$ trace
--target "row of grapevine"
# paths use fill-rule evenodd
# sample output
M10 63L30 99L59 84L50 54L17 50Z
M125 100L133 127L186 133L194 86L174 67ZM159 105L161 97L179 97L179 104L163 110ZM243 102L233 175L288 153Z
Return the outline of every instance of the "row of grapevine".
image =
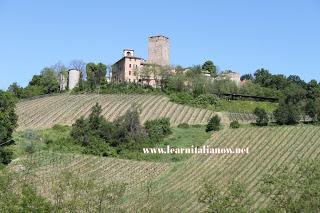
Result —
M238 121L242 123L256 123L256 117L253 113L243 112L224 112L225 116L231 121ZM312 119L310 116L301 114L300 117L300 121L305 122L312 121ZM268 114L269 120L271 122L276 122L276 120L273 114L271 113L272 114Z
M226 129L213 134L212 138L206 143L209 147L218 148L249 148L249 154L234 154L204 155L202 154L194 155L177 169L168 172L156 181L159 186L156 190L156 194L173 194L178 191L175 195L175 199L167 203L164 208L168 210L174 205L179 206L180 210L184 212L197 212L204 210L204 206L198 203L198 192L203 184L204 179L211 181L220 185L224 185L230 180L235 179L244 183L247 188L252 199L255 203L256 207L266 205L268 198L261 194L258 189L262 176L272 170L285 165L294 168L293 164L299 159L309 159L314 158L320 155L320 127L314 126L296 126L292 127L286 126L280 127L270 127L254 128ZM133 198L126 204L127 207L134 206L133 209L143 204ZM135 196L139 197L139 193L135 192Z
M162 117L168 117L173 125L177 125L181 123L198 124L205 124L214 113L209 110L196 108L177 104L170 102L168 98L164 96L140 95L104 95L88 94L86 95L67 95L49 96L38 99L24 101L17 104L17 113L19 118L18 122L19 126L17 130L21 130L29 128L34 128L38 129L51 127L55 124L63 124L70 125L81 116L88 116L91 108L95 103L99 103L102 107L104 117L109 120L112 121L123 114L134 105L137 105L141 110L141 122Z
M21 172L26 172L32 174L33 178L40 192L46 196L50 197L50 190L52 186L52 180L58 179L62 171L67 171L77 175L80 179L94 178L98 186L107 185L111 183L118 182L127 184L127 190L132 190L136 187L140 186L148 181L157 177L170 168L170 163L164 163L128 160L112 158L68 154L64 154L48 151L40 151L42 152L37 152L20 159L10 165L12 169Z

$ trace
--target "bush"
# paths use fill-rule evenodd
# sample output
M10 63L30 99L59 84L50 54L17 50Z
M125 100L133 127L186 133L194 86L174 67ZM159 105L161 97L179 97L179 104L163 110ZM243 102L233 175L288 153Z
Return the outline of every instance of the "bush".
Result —
M194 97L190 94L186 92L181 92L177 93L173 93L169 95L170 99L170 101L181 104L190 104L192 102L193 98Z
M13 152L6 147L0 147L0 163L7 165L12 161L13 156Z
M147 121L146 121L144 126L145 126L147 133L150 139L153 141L159 142L160 141L166 136L170 134L171 134L170 122L169 118L163 118L159 119Z
M25 152L28 154L33 154L35 151L35 147L34 143L32 143L28 144L25 148Z
M68 130L69 130L70 127L66 125L56 124L52 127L53 130L58 131L64 132Z
M193 128L202 128L204 126L200 124L194 124L190 126Z
M147 134L146 136L145 130L141 124L140 121L139 117L140 111L136 106L132 106L124 115L119 117L115 122L114 120L113 137L112 143L115 147L116 146L123 144L129 144L133 142L136 143L144 143L147 138Z
M222 119L218 118L220 117L216 115L212 117L209 121L206 127L206 132L213 131L218 131L220 128L220 120Z
M83 152L85 154L90 154L95 155L107 157L105 156L116 156L116 150L108 144L103 139L94 137L89 138L90 142L86 147Z
M187 123L182 123L177 126L179 128L188 128L191 126Z
M256 122L258 126L267 126L269 121L268 115L266 111L264 109L257 107L256 107L254 111L254 115L255 114L257 118L256 117Z
M195 98L192 102L193 105L198 106L206 107L210 105L215 105L217 104L219 99L216 95L210 94L202 94Z
M240 125L238 121L232 121L230 124L230 128L231 128L235 129L240 127Z

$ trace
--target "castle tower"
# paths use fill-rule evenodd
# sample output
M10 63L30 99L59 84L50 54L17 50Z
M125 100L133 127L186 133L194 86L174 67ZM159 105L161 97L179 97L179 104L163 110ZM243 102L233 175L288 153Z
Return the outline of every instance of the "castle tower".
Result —
M169 59L169 38L161 35L156 35L158 36L150 36L148 40L148 62L150 63L154 63L163 66L169 65L170 64Z

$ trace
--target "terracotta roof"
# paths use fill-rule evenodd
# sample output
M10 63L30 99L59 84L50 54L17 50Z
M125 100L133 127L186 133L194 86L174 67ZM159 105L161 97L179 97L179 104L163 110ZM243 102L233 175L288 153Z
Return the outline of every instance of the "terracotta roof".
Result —
M113 64L115 64L126 58L136 59L143 60L145 59L139 57L133 56L125 56L123 57L116 62Z

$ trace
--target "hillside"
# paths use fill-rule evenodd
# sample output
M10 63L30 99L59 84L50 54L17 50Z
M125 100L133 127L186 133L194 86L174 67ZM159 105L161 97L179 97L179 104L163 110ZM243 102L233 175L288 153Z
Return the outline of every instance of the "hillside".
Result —
M213 111L177 104L170 102L168 98L164 96L144 95L99 95L95 94L77 95L68 95L64 94L60 95L43 97L31 100L26 100L22 101L17 104L17 113L19 117L18 123L19 125L18 130L21 130L31 128L35 129L52 127L55 123L71 125L81 116L88 116L91 108L97 101L102 106L103 114L107 120L112 121L127 111L133 104L137 104L142 110L140 117L142 124L147 120L163 117L169 117L172 125L174 126L180 123L199 124L205 124L210 117L214 114ZM227 118L223 118L223 122L226 122Z
M258 184L261 177L272 169L276 168L282 165L292 166L298 158L309 159L320 156L320 127L310 126L296 126L294 127L284 126L282 127L244 128L235 130L229 129L223 130L212 135L211 139L206 142L208 146L216 148L242 148L249 147L249 155L193 155L188 161L178 165L167 174L163 176L156 182L159 187L155 190L158 195L167 195L168 199L166 200L164 209L169 210L174 206L179 209L185 212L197 212L205 209L197 201L197 193L202 185L204 179L224 184L233 178L242 181L247 187L256 206L263 206L268 200L258 192ZM137 206L143 205L135 200L129 205L137 204Z
M163 211L170 212L198 212L205 208L197 202L198 192L205 179L223 184L234 178L244 183L247 187L256 206L262 206L269 200L258 192L259 181L264 174L282 165L292 166L299 158L310 159L320 156L320 127L299 125L297 126L267 127L255 128L225 129L215 133L206 143L211 148L249 148L249 154L241 155L232 154L212 155L194 155L185 161L177 163L162 163L115 159L111 158L103 158L79 155L71 157L64 157L54 160L47 154L40 156L41 160L34 160L38 162L47 162L37 168L37 174L40 189L47 189L50 183L47 177L53 174L57 175L65 168L69 168L83 178L90 177L99 177L99 182L122 181L129 184L129 189L126 193L124 207L129 212L143 208L148 208L148 205L157 206ZM151 194L146 199L146 189ZM148 188L150 183L152 187Z

